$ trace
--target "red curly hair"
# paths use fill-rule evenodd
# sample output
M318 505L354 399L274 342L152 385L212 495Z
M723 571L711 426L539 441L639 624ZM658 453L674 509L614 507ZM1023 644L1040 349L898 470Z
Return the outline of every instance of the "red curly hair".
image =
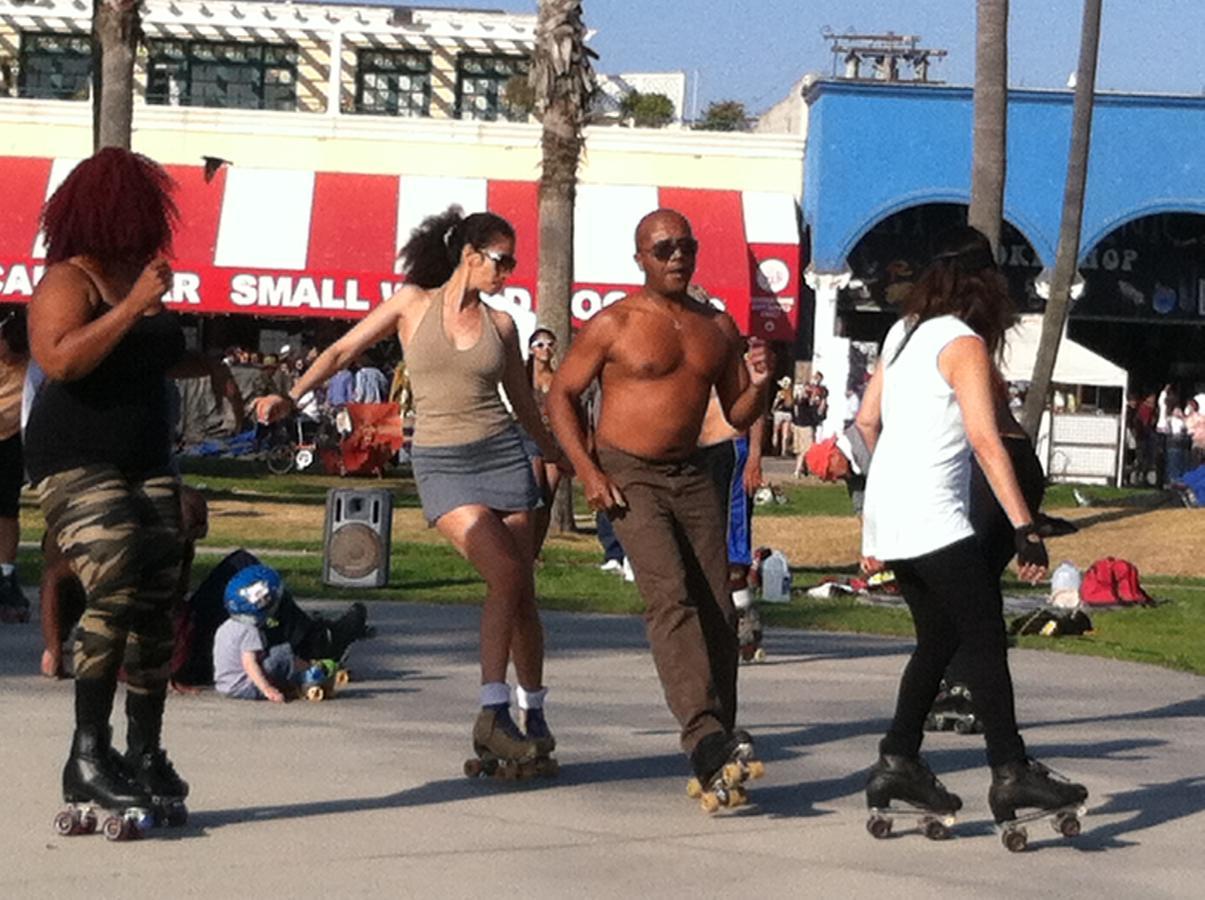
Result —
M47 248L46 263L55 263L77 256L88 256L107 266L117 262L143 267L158 254L170 252L173 230L179 219L179 212L171 197L176 184L161 166L147 157L124 149L110 147L101 150L75 168L45 204L40 218Z

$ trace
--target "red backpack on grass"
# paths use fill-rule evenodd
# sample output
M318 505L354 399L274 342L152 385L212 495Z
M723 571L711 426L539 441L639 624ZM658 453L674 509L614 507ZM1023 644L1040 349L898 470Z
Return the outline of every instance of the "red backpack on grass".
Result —
M1106 557L1093 563L1084 574L1080 589L1081 600L1087 605L1143 604L1153 604L1153 599L1141 586L1137 567L1129 561L1112 557Z

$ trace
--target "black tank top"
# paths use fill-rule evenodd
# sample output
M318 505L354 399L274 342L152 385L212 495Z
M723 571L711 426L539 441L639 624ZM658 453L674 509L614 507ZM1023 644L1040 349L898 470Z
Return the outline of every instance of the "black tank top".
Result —
M185 350L183 333L176 315L165 312L140 319L98 367L82 378L71 382L45 381L32 408L24 437L24 451L27 470L32 484L55 473L90 464L107 463L132 476L166 468L172 454L167 370L180 360Z

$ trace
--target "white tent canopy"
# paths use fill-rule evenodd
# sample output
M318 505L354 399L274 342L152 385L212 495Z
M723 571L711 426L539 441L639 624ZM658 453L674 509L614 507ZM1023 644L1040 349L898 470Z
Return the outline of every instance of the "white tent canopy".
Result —
M1060 384L1116 387L1126 390L1129 376L1125 370L1083 346L1072 341L1064 335L1059 350L1052 381ZM1042 319L1040 315L1021 316L1020 322L1008 332L1003 360L1003 375L1008 382L1031 381L1041 333Z

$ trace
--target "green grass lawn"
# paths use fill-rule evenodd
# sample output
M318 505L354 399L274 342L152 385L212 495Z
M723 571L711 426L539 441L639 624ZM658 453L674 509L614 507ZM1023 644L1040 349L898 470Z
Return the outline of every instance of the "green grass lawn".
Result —
M1153 608L1089 612L1097 629L1090 636L1057 638L1024 637L1018 646L1144 662L1205 675L1205 579L1146 577L1143 584L1161 602ZM392 549L390 586L377 590L331 588L322 584L322 549L317 536L266 533L252 543L267 563L276 567L296 594L303 597L468 604L481 603L485 586L472 568L444 543L396 543ZM630 615L643 611L635 586L598 570L599 555L587 541L580 547L548 546L537 574L539 602L546 609ZM848 598L821 600L807 597L803 590L828 574L849 575L853 571L831 572L800 568L795 571L796 590L791 604L764 607L765 622L772 626L911 637L911 621L905 609L867 605ZM211 499L235 499L267 504L323 506L328 488L350 484L336 477L302 475L268 476L259 471L262 465L225 461L192 461L186 469L186 481L203 489ZM759 507L759 515L786 516L849 515L850 509L844 486L786 483L787 504ZM1086 490L1099 505L1143 503L1150 492L1094 488ZM393 487L398 507L418 506L412 480L400 476L355 484ZM27 584L37 583L40 573L40 553L23 549L20 558L21 579ZM1048 493L1050 507L1075 505L1069 486L1053 486ZM217 558L201 554L192 579L197 583ZM40 524L31 519L22 532L23 541L38 541L41 536ZM1004 586L1009 593L1030 588L1014 582ZM304 555L277 555L271 551L304 550Z

